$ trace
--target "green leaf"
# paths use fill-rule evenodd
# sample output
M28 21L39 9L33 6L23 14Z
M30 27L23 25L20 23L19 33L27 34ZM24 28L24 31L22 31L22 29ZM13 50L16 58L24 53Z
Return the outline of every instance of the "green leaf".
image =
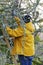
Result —
M36 35L35 40L35 42L39 42L40 40L40 39L39 35Z

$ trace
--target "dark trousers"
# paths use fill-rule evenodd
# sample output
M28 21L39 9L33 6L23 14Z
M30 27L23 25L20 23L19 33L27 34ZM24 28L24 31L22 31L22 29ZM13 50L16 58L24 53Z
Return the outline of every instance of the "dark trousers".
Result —
M18 58L19 56L20 65L32 65L32 61L33 57L31 56L27 56L19 55Z

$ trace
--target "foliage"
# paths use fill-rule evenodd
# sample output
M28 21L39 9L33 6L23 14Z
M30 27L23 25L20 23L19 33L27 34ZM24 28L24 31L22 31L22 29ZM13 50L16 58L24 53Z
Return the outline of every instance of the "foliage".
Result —
M35 56L33 61L33 65L43 65L43 60L42 62L40 58Z
M1 44L0 47L0 51L1 49L2 53L6 53L7 49L7 45L5 45Z
M35 36L35 43L38 44L36 43L40 42L40 38L38 34Z
M4 0L6 1L2 0L3 3L0 2L1 3L0 8L0 16L1 14L0 19L0 25L3 20L2 17L3 16L4 16L6 20L7 20L10 27L13 28L17 27L18 26L13 24L15 24L14 20L12 16L12 10L15 10L18 17L19 15L20 18L26 14L30 14L32 18L32 19L34 26L36 22L37 24L43 22L43 19L41 19L37 20L39 16L40 15L38 11L36 11L36 9L38 5L40 0L36 0L36 4L35 1L33 4L32 0L23 0L25 1L21 0L16 1L18 0L11 0L13 1L9 0ZM41 63L40 58L36 57L35 57L33 61L33 65L42 65L42 61ZM6 45L4 45L4 43L0 45L0 49L2 53L6 53L6 52L8 49ZM35 38L35 43L39 43L40 39L38 33L39 31L35 30L38 31L34 33L36 33ZM26 8L22 8L21 5L23 3L25 2L26 5L27 3ZM2 34L1 25L0 28L0 37ZM7 54L7 58L11 57L10 56L9 51ZM41 28L42 29L41 25L39 25L38 24L40 32L42 32L40 29ZM4 2L9 2L7 4ZM7 64L5 65L9 65L11 64ZM10 1L10 5L9 3ZM18 14L19 13L21 14ZM22 19L21 20L22 22ZM4 23L5 22L3 22L3 23ZM12 65L13 65L13 64L12 63Z

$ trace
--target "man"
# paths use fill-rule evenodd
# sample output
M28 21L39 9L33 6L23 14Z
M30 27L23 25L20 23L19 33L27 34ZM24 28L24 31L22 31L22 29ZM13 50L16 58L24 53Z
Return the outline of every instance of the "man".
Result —
M21 28L20 22L20 18L16 16L14 16L14 18L18 25L18 28L14 29L9 28L11 27L6 27L6 29L9 35L13 37L15 37L14 44L14 46L12 50L12 55L18 54L20 63L22 65L32 65L32 60L34 53L35 55L34 44L34 35L33 34L35 29L34 26L30 20L31 20L31 17L28 15L27 15L23 17L23 19L25 23L25 32L22 26ZM25 38L24 35L24 31L25 33Z
M33 34L35 30L34 26L31 21L31 17L29 15L25 15L23 19L25 23L25 28L26 26L25 33L26 34L25 37L24 46L23 51L23 55L19 55L19 59L21 63L21 65L32 65L33 54L34 55L35 54L34 43L34 35Z

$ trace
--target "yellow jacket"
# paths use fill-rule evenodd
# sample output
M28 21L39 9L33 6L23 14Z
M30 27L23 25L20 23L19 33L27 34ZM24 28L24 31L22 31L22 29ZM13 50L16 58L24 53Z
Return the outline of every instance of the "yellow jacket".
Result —
M25 30L25 37L24 34L24 29L20 26L19 25L17 29L11 29L10 27L6 27L6 29L9 35L13 37L15 37L14 44L14 46L12 50L12 55L18 54L27 56L31 56L34 55L35 51L34 46L34 35L33 34L35 29L32 23L33 22L28 22L30 23L26 23L25 26L26 27Z

